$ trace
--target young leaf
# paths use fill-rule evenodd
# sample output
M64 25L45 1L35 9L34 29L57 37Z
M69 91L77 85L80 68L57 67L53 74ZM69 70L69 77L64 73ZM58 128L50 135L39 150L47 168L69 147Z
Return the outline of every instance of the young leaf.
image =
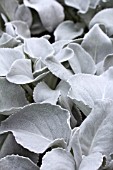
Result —
M43 158L42 162L42 166L41 166L40 170L63 170L61 169L66 170L75 170L75 162L71 154L68 152L62 149L58 148L57 149L53 149L53 150L47 153L46 154Z
M4 133L9 131L12 132L15 137L16 142L19 144L31 151L35 153L42 153L48 148L55 145L55 146L59 146L66 147L66 143L68 143L70 138L71 130L69 124L69 112L65 110L58 106L47 104L32 104L25 107L19 111L15 114L10 116L7 120L1 123L0 133Z
M10 155L12 156L7 156L1 159L0 160L0 166L1 170L12 170L10 169L17 170L21 170L19 169L24 170L26 169L27 170L32 170L30 169L35 170L39 170L39 168L29 159L21 156L15 155Z
M81 23L78 23L74 24L74 22L69 20L67 21L65 21L58 25L58 26L54 32L55 39L56 41L61 40L70 40L75 38L81 35L82 35L82 34L84 30Z

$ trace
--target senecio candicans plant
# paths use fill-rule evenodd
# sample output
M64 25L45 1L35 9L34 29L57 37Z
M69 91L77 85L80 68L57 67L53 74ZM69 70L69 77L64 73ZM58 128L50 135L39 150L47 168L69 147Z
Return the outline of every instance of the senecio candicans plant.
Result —
M0 170L113 170L113 0L0 0Z

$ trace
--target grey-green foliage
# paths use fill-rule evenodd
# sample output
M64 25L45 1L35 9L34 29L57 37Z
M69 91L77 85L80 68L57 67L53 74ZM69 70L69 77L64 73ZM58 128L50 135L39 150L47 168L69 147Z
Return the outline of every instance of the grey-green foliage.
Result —
M112 19L113 11L113 4L112 0L9 0L0 0L0 170L47 170L113 170L113 164L113 98L113 23Z

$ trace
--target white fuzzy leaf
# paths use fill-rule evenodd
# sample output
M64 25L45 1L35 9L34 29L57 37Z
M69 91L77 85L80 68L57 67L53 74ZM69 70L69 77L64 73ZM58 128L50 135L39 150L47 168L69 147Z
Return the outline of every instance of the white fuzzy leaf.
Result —
M47 104L32 104L25 107L19 111L15 114L10 116L7 120L1 123L1 127L0 129L1 133L8 132L6 131L11 131L15 137L16 142L31 151L35 153L43 153L45 150L53 145L61 146L62 144L62 147L66 147L66 145L64 141L68 143L70 138L71 130L69 126L69 112L65 110L58 106Z
M104 9L99 12L94 16L90 22L89 26L90 28L96 24L102 24L106 27L107 31L107 33L109 36L113 35L113 22L112 18L113 12L113 8L108 8Z
M21 146L16 143L14 136L10 133L8 134L6 134L0 135L0 159L8 155L13 155L11 154L17 155L18 153L18 155L30 158L34 163L37 163L38 158L38 154L36 154L25 149Z
M113 67L111 67L111 68L101 75L100 76L84 74L80 74L80 73L71 77L68 81L71 86L69 93L69 97L74 100L74 101L79 107L83 112L84 114L88 115L90 111L89 107L90 108L93 108L94 106L94 102L98 99L104 99L106 98L113 99L113 88L112 86L113 80L112 76L113 72Z
M5 0L0 0L0 7L2 12L7 15L7 16L10 20L14 20L15 16L15 12L18 7L18 3L17 0L9 0L11 1Z
M17 36L24 38L30 38L30 31L28 25L23 21L17 21L19 20L15 21L8 22L4 25L6 25L6 33L7 33L12 36L16 37Z
M6 33L3 33L0 39L0 48L12 48L16 46L20 43L20 41Z
M68 46L69 48L73 50L74 54L74 56L73 57L69 59L69 62L75 74L76 73L81 73L94 74L96 70L95 64L93 59L92 58L79 44L75 43L70 43Z
M46 153L46 154L43 158L42 162L42 166L41 166L40 170L48 170L46 169L51 170L75 170L75 162L71 154L68 152L62 149L57 148L59 149L54 149L50 152Z
M49 55L50 55L54 54L54 50L52 46L49 42L49 41L44 38L28 38L30 39L26 39L24 43L24 52L30 56L32 58L39 58L37 59L41 58L45 58Z
M38 83L34 89L33 97L35 102L38 103L50 103L55 105L57 102L60 95L60 91L58 90L53 90L50 88L49 87L46 83L42 82L39 83L39 85Z
M0 166L1 170L12 170L10 169L15 170L26 170L24 169L28 170L32 170L30 169L35 170L39 170L39 169L30 159L16 155L10 155L12 156L7 156L1 159L0 160Z
M7 48L0 48L0 76L6 76L6 75L8 72L13 62L17 60L17 59L21 59L24 58L24 55L18 51L13 49Z
M70 142L68 148L70 151L72 149L74 157L74 159L76 163L76 168L78 169L81 163L82 159L82 153L80 144L79 139L79 129L75 128L73 131L73 134L70 140Z
M113 66L113 54L110 54L107 56L106 57L103 64L103 69L105 72L108 68L109 70L109 67Z
M29 28L31 26L32 22L32 15L30 9L28 8L23 4L19 5L15 13L15 20L19 20L23 21L28 24Z
M10 82L17 84L24 84L33 82L34 78L33 77L31 65L31 60L29 59L19 59L14 62L13 63L7 75L6 76L7 80Z
M58 41L57 41L53 43L52 42L52 46L55 52L55 56L58 52L60 52L61 49L64 49L62 48L73 40L60 40Z
M113 133L112 135L113 127L113 101L108 99L104 99L106 100L97 100L95 103L94 108L91 112L89 116L84 120L80 127L80 129L79 138L82 150L82 154L87 156L88 154L90 157L90 154L99 152L104 155L109 159L110 154L113 152L113 141L112 143L113 137Z
M39 15L43 25L48 31L52 32L57 25L64 20L64 14L63 7L59 4L61 3L59 3L54 0L43 0L39 1L35 0L27 1L29 0L24 0L25 7L26 6L27 6L34 9L38 12ZM52 16L54 17L51 17Z
M70 40L75 38L81 35L82 35L82 34L84 30L82 27L81 23L76 23L75 25L73 21L66 21L62 22L61 24L59 24L54 33L55 39L56 41L61 40Z
M61 61L59 62L63 62L67 61L74 56L74 54L73 50L67 47L62 49L55 55L56 60Z
M97 152L96 152L94 153L93 153L88 156L84 157L80 165L79 170L91 170L89 169L93 170L97 170L102 166L103 160L103 155L101 153Z
M13 113L13 111L15 111L21 107L25 106L27 103L28 105L28 103L25 97L25 93L23 89L18 85L13 84L9 82L4 78L0 78L0 112L3 114L7 114L5 115Z
M61 79L67 81L65 80L69 79L72 75L71 71L67 69L57 60L56 60L54 56L51 56L47 57L45 61L44 62L44 63L47 67L52 73L52 74Z
M97 24L93 26L87 34L85 34L82 44L82 47L91 55L94 60L96 64L103 60L107 55L112 53L113 49L112 51L112 42L108 36L103 32L99 26L99 24L98 26Z

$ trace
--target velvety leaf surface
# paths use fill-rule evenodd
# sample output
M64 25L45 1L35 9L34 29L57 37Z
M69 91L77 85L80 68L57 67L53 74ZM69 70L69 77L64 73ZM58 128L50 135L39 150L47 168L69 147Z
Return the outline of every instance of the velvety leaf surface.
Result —
M49 87L46 83L42 82L41 82L38 84L37 85L34 89L33 97L35 102L38 103L50 103L55 105L57 102L60 95L60 90L53 90L50 88Z
M3 133L9 131L11 131L15 137L15 140L25 148L26 148L31 151L37 153L42 153L48 148L53 145L58 145L64 147L65 147L64 141L68 143L70 136L71 131L69 125L69 115L68 111L64 110L60 107L48 104L32 104L25 107L19 111L15 114L9 117L6 121L2 122L0 131Z
M54 75L62 80L66 80L65 81L71 77L72 75L71 71L67 69L57 60L56 60L54 56L50 56L45 59L47 60L44 60L44 62L45 64L52 73Z
M18 85L13 84L9 82L4 78L0 78L0 104L1 102L0 107L0 112L3 114L11 114L12 112L13 111L20 108L21 107L26 106L24 105L28 104L27 100L26 99L24 90Z
M46 153L46 154L43 158L42 162L42 166L41 166L40 170L47 170L45 169L54 170L52 169L57 170L75 170L75 162L71 154L68 152L62 149L58 148L59 149L54 149L50 152Z
M97 13L92 19L89 25L89 27L91 27L98 23L98 24L102 24L106 27L107 31L107 33L109 36L113 35L113 22L112 18L113 12L113 8L107 8L105 9L104 9Z
M103 159L103 155L101 153L97 152L91 154L90 155L85 157L85 155L80 165L79 170L90 170L88 169L94 170L98 170L102 165Z
M68 148L70 151L72 149L74 157L74 159L76 163L76 167L78 170L82 160L82 153L80 144L79 139L79 128L75 128L73 131L72 138L71 136L70 142Z
M32 58L39 58L37 59L41 58L45 58L49 55L50 55L54 54L54 50L50 43L49 42L49 41L44 38L28 38L30 39L26 39L24 43L24 52L30 56Z
M91 55L94 60L96 64L103 60L107 55L112 53L112 42L108 36L103 32L99 26L99 24L98 26L97 24L93 26L87 34L85 34L82 44L82 47Z
M23 157L21 157L17 155L10 155L12 156L8 156L4 158L0 159L0 166L1 170L12 170L10 169L15 170L26 170L24 169L28 170L32 170L30 169L35 170L39 170L39 169L30 159Z
M106 57L103 64L103 69L105 72L108 68L109 70L109 67L113 66L113 54L110 54L107 56Z
M6 25L6 33L7 33L12 36L14 37L18 36L24 38L30 38L30 31L28 25L23 21L10 21L12 22L8 22L4 25Z
M62 49L64 49L62 48L73 40L60 40L58 41L56 41L53 43L52 44L53 49L54 47L55 55Z
M75 38L81 35L82 35L82 34L84 30L81 23L78 23L74 24L74 22L69 20L67 21L65 21L58 25L58 26L54 32L55 39L56 41L61 40L70 40Z
M23 147L16 143L14 136L10 133L6 134L0 135L0 159L8 155L13 155L11 154L17 155L18 153L18 155L30 158L34 163L37 163L38 159L38 154L36 154L25 149Z
M73 57L69 59L69 62L75 74L76 73L81 73L94 74L96 70L94 61L90 55L78 44L76 43L70 43L68 46L69 48L73 50L74 54L74 56Z
M16 46L21 42L18 40L6 33L3 33L1 37L0 38L0 48L12 48Z
M17 84L24 84L29 83L33 81L33 77L31 65L31 60L29 59L19 59L14 62L13 63L6 77L9 82Z
M81 125L80 128L79 138L81 145L83 155L89 155L93 153L99 152L108 157L109 159L109 155L113 152L113 142L112 144L113 136L112 132L113 130L113 118L112 120L113 114L113 101L108 99L104 100L100 100L96 101L94 108L90 114L84 121Z
M86 115L90 112L89 108L93 108L94 106L94 102L98 99L104 99L106 98L113 99L113 90L112 86L113 80L112 76L113 72L113 68L111 66L111 68L101 75L100 76L84 74L78 74L71 77L68 81L71 86L70 90L69 91L69 97L74 100L74 101L79 107Z
M19 51L13 49L7 48L0 48L0 76L6 76L6 75L8 72L13 62L17 60L17 59L21 59L24 58L24 54L23 56Z
M56 60L61 61L59 62L63 62L67 61L74 56L74 54L73 50L67 47L62 49L55 55Z
M15 12L18 6L18 2L15 0L11 0L9 1L5 0L1 0L0 3L0 8L4 14L6 14L9 19L12 20L15 18Z
M38 13L40 17L41 21L43 25L47 30L51 32L58 24L64 20L64 14L63 7L59 4L61 3L59 3L54 0L43 0L39 1L35 0L27 1L29 0L24 0L25 7L26 6L27 6L36 10ZM55 17L50 17L53 16Z
M19 5L15 13L15 20L19 20L23 21L28 24L29 28L31 26L32 22L33 18L32 20L32 15L30 9L23 4L22 4L20 5Z

